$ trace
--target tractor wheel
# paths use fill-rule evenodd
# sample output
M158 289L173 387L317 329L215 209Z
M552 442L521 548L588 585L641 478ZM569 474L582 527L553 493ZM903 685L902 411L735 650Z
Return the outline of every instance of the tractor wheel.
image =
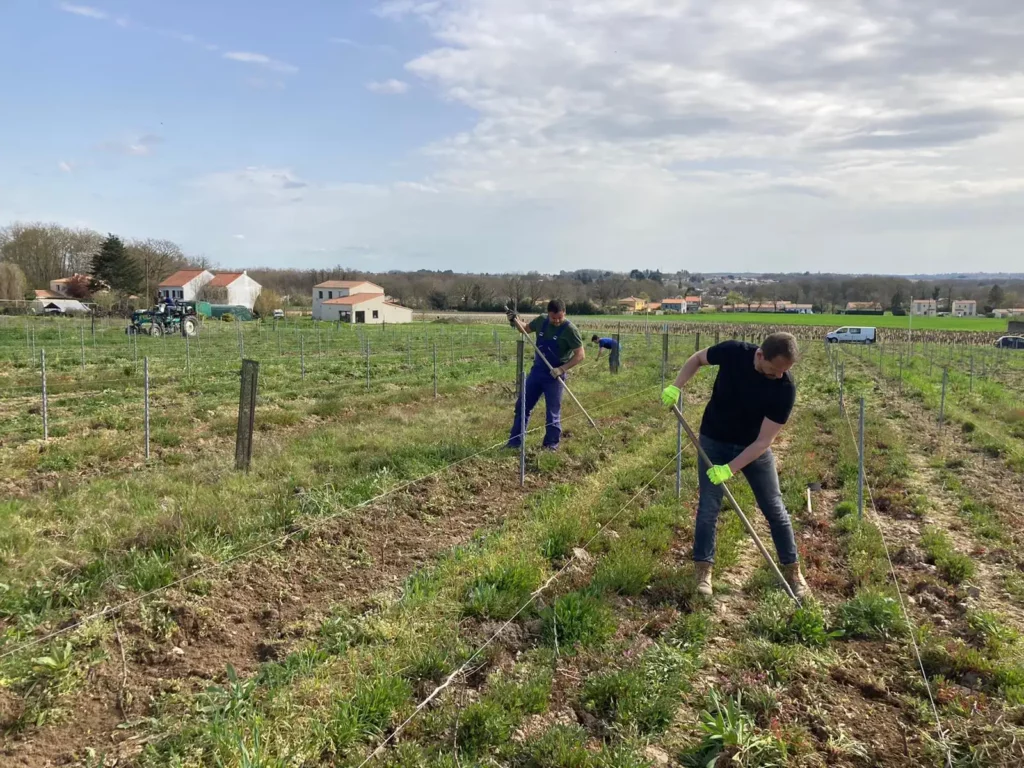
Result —
M161 337L163 334L163 330L161 326L155 323L150 326L149 333L152 337Z
M188 317L182 320L181 326L182 336L195 337L198 332L198 321L194 318Z

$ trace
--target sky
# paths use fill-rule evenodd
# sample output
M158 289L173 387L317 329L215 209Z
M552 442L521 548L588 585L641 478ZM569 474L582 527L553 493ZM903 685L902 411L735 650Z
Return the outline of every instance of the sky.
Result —
M573 269L889 273L1024 270L1024 4L1018 0L346 0L0 0L0 223L41 219L133 237L168 238L222 266L545 272Z

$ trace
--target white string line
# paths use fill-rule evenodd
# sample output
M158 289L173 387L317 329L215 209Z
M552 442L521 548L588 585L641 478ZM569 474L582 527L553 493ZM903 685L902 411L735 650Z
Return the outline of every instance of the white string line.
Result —
M916 659L924 682L933 714L936 720L937 733L941 744L946 753L946 762L947 768L952 768L952 753L946 738L946 733L942 723L916 639L916 625L911 618L907 609L899 582L890 553L881 522L881 517L877 510L869 481L865 471L864 476L864 485L867 490L872 510L876 519L876 527L879 532L888 563L891 577L895 586L904 618L910 629L909 635ZM866 465L865 457L861 453L847 408L843 408L843 413L850 433L851 439L857 448L857 453L860 461Z
M263 550L283 543L302 533L308 533L329 522L353 511L377 502L390 495L445 472L454 467L505 445L508 439L503 440L479 451L450 463L422 476L411 479L362 502L324 517L317 518L307 525L256 545L177 579L168 584L150 590L113 606L107 606L73 623L21 644L10 650L0 654L0 660L16 654L74 630L91 621L112 614L118 613L126 608L144 601L155 595L205 574L219 570L225 566ZM607 402L595 407L595 411L646 392L654 387L646 387L630 394ZM546 423L529 430L528 434L547 427ZM103 582L108 583L115 577L111 577ZM579 415L573 414L566 419Z
M975 430L980 432L992 439L998 441L1002 444L1000 447L1012 456L1017 457L1024 458L1024 452L1012 443L1006 442L1006 438L1000 438L977 424L977 422L972 420L975 426ZM949 379L950 386L949 390L952 394L952 379ZM870 362L861 360L861 363L871 366ZM937 386L941 385L935 383L928 379L928 383ZM884 382L885 377L883 372L882 378ZM904 397L900 396L903 401L907 399ZM959 403L953 402L954 406Z
M423 700L405 720L401 723L357 767L362 768L377 757L388 744L392 742L429 703L452 684L481 653L488 647L553 583L579 558L575 549L571 557L537 589L533 592L522 606L458 668L454 671ZM682 451L673 454L670 460L621 507L612 517L600 526L593 536L578 549L584 552L603 532L614 521L675 462L677 457Z

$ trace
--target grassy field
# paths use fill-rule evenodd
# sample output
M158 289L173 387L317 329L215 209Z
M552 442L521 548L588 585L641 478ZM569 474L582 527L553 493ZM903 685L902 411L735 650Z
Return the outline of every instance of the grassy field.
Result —
M672 314L651 316L647 318L653 323L669 322L674 323L683 322L733 324L778 324L820 326L832 329L850 325L870 326L886 328L908 328L909 318L887 314L881 316L863 315L820 314L810 315L755 313L698 313L681 315ZM912 329L923 330L977 331L982 332L1006 332L1009 322L1005 319L985 318L929 317L913 317ZM611 323L615 321L641 321L645 319L644 315L606 315L594 317Z
M963 345L808 346L796 370L799 403L775 450L813 600L798 608L781 593L734 514L725 510L719 523L714 602L697 599L689 557L697 486L694 456L659 403L658 391L696 345L695 335L669 334L667 366L656 334L625 335L622 373L612 378L603 359L574 371L569 384L599 424L596 431L567 400L562 451L539 451L541 423L532 421L523 486L517 453L503 450L515 395L514 337L509 329L422 324L386 329L212 324L187 352L181 338L128 340L116 325L105 328L19 321L0 325L0 755L10 765L268 768L315 766L637 768L644 766L900 766L1019 766L1024 758L1024 407L1024 357ZM247 475L232 470L241 356L262 363L253 466ZM857 515L856 403L866 406L866 509ZM152 454L144 459L140 362L150 359ZM50 367L50 438L42 440L38 364L43 347ZM705 370L687 389L685 412L696 423L714 376ZM770 548L770 539L744 480L731 486ZM847 411L838 410L840 370Z

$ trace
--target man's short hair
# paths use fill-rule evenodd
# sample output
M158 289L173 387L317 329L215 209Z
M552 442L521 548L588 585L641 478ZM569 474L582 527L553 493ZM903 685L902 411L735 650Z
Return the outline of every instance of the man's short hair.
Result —
M783 357L791 361L796 361L798 356L798 350L796 338L792 334L784 332L777 332L769 335L762 341L760 348L765 359L770 361L779 357Z
M595 342L599 341L599 337L596 334L592 336L592 341Z
M566 311L565 303L560 299L552 299L548 302L547 309L548 313L560 313Z

